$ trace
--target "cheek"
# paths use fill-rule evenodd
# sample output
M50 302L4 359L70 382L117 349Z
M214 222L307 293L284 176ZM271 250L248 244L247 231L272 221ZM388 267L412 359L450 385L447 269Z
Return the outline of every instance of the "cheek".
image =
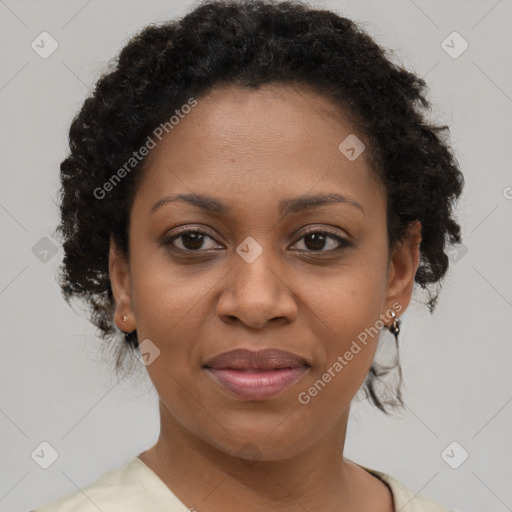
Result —
M365 286L359 281L357 286L351 286L345 281L344 286L331 293L330 300L325 302L321 313L315 311L323 321L315 321L318 328L316 354L318 363L299 390L296 398L298 403L304 406L302 414L314 421L321 417L326 424L336 419L341 411L347 407L365 380L375 355L381 326L378 322L381 312L378 292L372 284Z
M306 314L309 318L305 322L316 326L318 366L308 383L324 378L330 391L325 392L325 398L338 396L346 393L348 397L356 391L365 378L373 359L382 326L380 319L385 298L386 286L386 267L382 263L361 258L359 263L342 269L339 274L324 282L317 282L315 287L309 287Z
M176 338L176 333L188 325L190 329L190 322L197 314L198 307L204 299L206 292L212 285L210 275L202 273L202 279L198 272L193 272L193 266L179 268L165 253L165 249L157 248L150 253L135 250L133 257L132 276L133 306L137 316L137 331L149 338L153 337L161 343L167 344Z
M365 260L358 256L359 262L343 267L336 273L325 279L315 281L314 287L310 284L305 287L302 293L306 306L316 314L316 323L324 326L333 336L341 341L355 336L367 327L374 324L382 311L386 294L386 268L384 264Z
M169 262L165 263L161 257L136 266L134 257L134 271L132 275L132 283L134 291L133 306L136 313L137 330L139 342L149 339L151 343L145 342L157 355L146 368L156 390L169 407L175 411L189 407L192 399L189 394L192 390L190 384L193 379L193 372L198 364L197 347L197 337L208 313L204 308L204 300L207 287L204 279L201 283L192 277L187 277L173 268Z

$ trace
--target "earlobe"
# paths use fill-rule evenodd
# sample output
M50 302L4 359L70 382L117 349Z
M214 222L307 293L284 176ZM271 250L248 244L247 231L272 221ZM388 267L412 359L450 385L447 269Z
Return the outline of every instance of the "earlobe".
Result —
M112 237L110 241L109 258L109 273L112 290L115 302L115 309L114 320L116 324L122 331L129 332L135 329L131 301L131 291L130 278L128 264L125 257L119 252Z
M421 225L420 221L415 221L409 225L408 230L402 241L398 242L391 255L390 266L388 278L388 288L386 300L388 306L399 301L404 311L408 306L412 296L414 282L420 259L421 229Z

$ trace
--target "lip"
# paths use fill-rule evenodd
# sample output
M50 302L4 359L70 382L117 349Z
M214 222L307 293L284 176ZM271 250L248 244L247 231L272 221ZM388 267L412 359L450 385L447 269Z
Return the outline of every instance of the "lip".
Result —
M252 351L245 349L239 349L223 353L211 359L203 366L215 381L237 397L246 400L264 400L274 397L294 385L310 367L304 358L292 353L277 349L269 349L257 351Z
M272 370L262 371L251 371L227 369L220 369L208 368L207 371L214 379L226 389L238 397L244 400L264 400L269 399L283 392L295 384L309 368L308 366L298 367Z
M264 350L255 351L244 349L237 349L222 353L206 362L203 366L216 369L253 370L272 370L307 366L311 366L305 359L293 353L274 348L262 349Z

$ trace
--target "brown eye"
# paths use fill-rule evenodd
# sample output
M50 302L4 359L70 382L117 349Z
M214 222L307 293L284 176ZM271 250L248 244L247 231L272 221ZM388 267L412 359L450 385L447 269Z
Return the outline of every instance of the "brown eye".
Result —
M185 229L163 240L162 245L169 245L179 251L188 252L199 252L219 248L219 246L209 234L200 230ZM304 240L303 244L304 248L296 249L305 252L313 252L324 253L335 252L352 245L348 240L338 235L325 230L320 230L311 230L302 235L298 242ZM215 245L208 247L204 245L209 241Z
M351 245L349 241L331 232L323 230L316 230L314 231L309 231L302 236L298 241L304 239L304 245L307 252L327 252L336 251ZM325 251L325 247L330 245Z
M204 245L206 240L215 241L207 233L197 230L184 230L162 241L164 245L170 245L176 249L184 251L197 252L202 249L205 250ZM175 241L180 241L181 247L176 244ZM207 249L211 249L215 247L205 248Z

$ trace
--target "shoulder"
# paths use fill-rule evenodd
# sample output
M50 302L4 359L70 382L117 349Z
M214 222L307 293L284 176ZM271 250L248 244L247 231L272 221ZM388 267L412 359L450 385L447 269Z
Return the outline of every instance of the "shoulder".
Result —
M133 457L125 465L109 471L100 476L97 480L77 491L73 492L29 512L96 512L100 511L105 512L187 512L187 507L181 503L165 484L137 457Z
M392 492L395 505L395 511L406 512L457 512L446 508L437 502L421 494L412 492L403 484L388 474L362 466L365 470L378 477L388 485Z

